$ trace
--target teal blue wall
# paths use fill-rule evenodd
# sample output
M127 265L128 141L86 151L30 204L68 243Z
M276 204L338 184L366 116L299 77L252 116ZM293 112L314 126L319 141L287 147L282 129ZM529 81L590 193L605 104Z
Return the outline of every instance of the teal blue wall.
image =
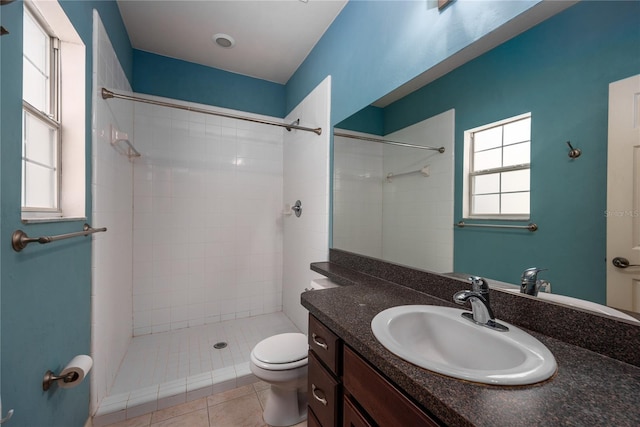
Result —
M286 111L289 112L328 75L332 75L331 104L331 123L334 125L467 46L538 3L538 0L480 2L469 1L453 3L441 11L434 7L435 2L421 1L361 1L355 0L348 3L286 85Z
M277 117L285 117L285 89L284 85L183 61L138 50L134 50L133 90L138 93L142 93L238 110Z
M454 2L442 10L438 10L434 1L369 1L351 0L344 8L288 82L286 86L286 113L290 112L297 105L328 75L332 75L331 102L331 123L332 127L429 69L538 4L539 0L477 2ZM330 148L331 159L333 155L333 141ZM330 199L330 212L334 208ZM329 172L333 174L333 162Z
M336 124L336 127L349 130L383 136L385 123L384 118L385 111L383 108L372 106L368 106L349 117Z
M118 59L129 82L132 82L133 68L132 47L125 27L115 0L63 0L59 2L71 22L73 23L76 30L83 40L86 46L91 50L92 31L92 13L93 9L98 11L105 27ZM88 66L91 67L91 61L87 60Z
M554 292L604 303L606 295L605 233L608 90L608 83L640 73L640 2L599 2L587 1L574 6L410 95L385 108L385 135L451 108L456 110L455 141L456 146L455 221L462 219L462 190L463 132L474 127L527 112L532 112L531 177L531 220L540 226L537 232L472 229L456 229L454 233L455 255L455 270L516 283L523 269L532 266L549 268L544 277L552 282ZM567 140L582 150L582 156L574 161L568 158Z
M539 2L535 1L491 2L456 2L442 11L426 7L427 1L349 2L285 87L239 76L237 80L219 71L146 55L131 48L115 1L62 1L63 8L87 46L87 136L87 215L91 209L90 116L91 88L91 11L98 9L124 69L136 91L277 116L285 116L328 75L332 75L332 123L339 122ZM75 354L90 353L90 239L76 239L45 246L31 246L19 254L7 248L11 233L20 227L30 235L66 233L80 229L82 222L25 225L20 222L20 162L22 2L1 7L1 21L12 33L0 39L0 124L0 236L1 279L0 326L3 407L16 409L12 426L82 426L88 415L89 397L87 381L75 389L41 392L41 377L48 368L58 372ZM544 235L544 223L559 200L564 200L574 188L584 186L594 189L575 204L599 211L563 208L564 226L574 231L568 240L602 226L603 184L588 174L606 158L601 144L607 139L600 126L590 127L590 120L601 120L602 108L579 117L566 113L576 106L599 100L607 87L599 83L597 93L584 89L591 81L556 83L558 73L553 62L536 77L543 83L572 96L555 97L550 104L547 95L530 91L531 100L514 106L506 89L484 93L498 98L497 104L468 122L484 121L513 110L534 112L534 138L558 144L534 148L534 162L543 157L546 167L549 199L533 212L542 229L536 236L507 235L500 242L517 239L548 242L537 254L558 243L557 230L548 226ZM523 36L520 46L531 45L543 55L565 56L577 71L591 64L587 59L612 65L613 70L601 69L590 78L600 82L600 73L611 79L622 67L587 24L572 33L560 33L574 46L583 48L559 54L557 34L547 36L543 47ZM396 123L429 117L431 110L442 111L447 103L430 97L450 93L436 83L428 89L430 99L420 101L419 109ZM503 77L514 90L529 70L517 63L494 57L496 62L516 71ZM620 35L619 16L609 19L609 10L594 9L598 12L582 12L594 19L599 13L609 31ZM567 138L585 151L576 162L568 162L564 142ZM169 74L156 72L159 68L187 73L177 93L171 92L176 80ZM458 97L468 85L481 95L480 86L469 80L459 90ZM581 249L577 242L564 247L568 254ZM586 47L602 49L593 58L588 55ZM624 6L637 16L637 1ZM535 123L536 119L548 124L543 130ZM637 33L629 32L628 36L637 43ZM467 112L478 108L466 103ZM603 233L596 231L594 239L601 239ZM490 62L491 55L476 62ZM514 46L513 57L521 55ZM212 85L220 91L207 92ZM534 180L546 173L541 169ZM462 128L456 127L457 139Z
M90 333L91 247L89 238L78 238L54 243L45 246L31 245L19 254L9 247L11 235L15 229L21 229L31 236L60 234L82 230L83 221L41 224L21 224L20 217L22 45L22 2L18 1L1 7L1 22L11 33L0 38L0 120L2 124L0 130L0 237L1 245L0 262L1 300L0 304L1 348L1 389L4 411L14 408L15 414L9 425L35 427L82 427L89 415L89 380L75 388L64 390L55 387L46 393L42 391L42 377L48 369L59 372L76 354L90 354ZM91 196L91 142L92 8L99 10L127 73L131 75L131 48L116 3L111 1L68 1L61 4L86 46L86 99L78 101L86 104L86 162L87 166L86 211L90 218Z

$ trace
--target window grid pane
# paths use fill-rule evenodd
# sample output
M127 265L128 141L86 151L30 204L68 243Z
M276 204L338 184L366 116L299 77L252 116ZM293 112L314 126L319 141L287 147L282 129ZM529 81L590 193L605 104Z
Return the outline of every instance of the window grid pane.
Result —
M501 194L500 206L502 214L523 215L529 214L530 205L529 207L530 199L529 192L518 192L516 193L511 193Z
M48 79L44 76L35 68L33 64L25 59L23 62L23 99L39 110L49 114L48 101L48 96L49 92L48 87Z
M503 127L503 145L507 145L522 142L530 141L530 125L531 121L530 117L523 119L506 124Z
M529 169L524 169L526 170L521 170L501 173L502 179L501 192L504 193L515 192L530 191L530 176Z
M483 151L489 149L500 147L502 144L502 126L497 126L499 127L492 128L477 132L474 135L474 152L478 152Z
M522 143L506 146L503 149L503 162L502 166L506 167L511 166L530 163L530 142L528 141Z
M493 215L500 214L500 194L492 194L490 195L481 195L473 196L472 201L473 209L475 214Z
M25 112L24 139L23 154L24 158L33 162L41 164L55 170L57 167L57 129L44 122L28 112Z
M23 98L37 109L50 115L52 114L51 99L50 74L51 38L29 13L25 8L25 14L23 34L24 38L23 45Z
M25 171L23 192L24 191L23 199L27 208L36 208L53 210L57 208L57 197L55 185L56 179L56 171L33 163L24 162Z
M495 174L481 175L473 177L473 195L486 194L494 194L500 192L500 173Z
M472 134L470 176L470 215L528 215L530 210L530 132L531 116L477 131ZM512 171L507 169L521 165L525 166Z
M493 169L500 168L502 165L502 148L497 148L493 149L474 153L473 160L473 170L474 172Z
M22 186L22 208L56 210L58 206L58 129L28 111L23 111L23 121Z
M59 76L59 66L54 49L54 39L25 6L23 17L23 102L23 132L21 197L23 210L49 212L59 210L59 179L60 126L57 115L58 85L55 76Z

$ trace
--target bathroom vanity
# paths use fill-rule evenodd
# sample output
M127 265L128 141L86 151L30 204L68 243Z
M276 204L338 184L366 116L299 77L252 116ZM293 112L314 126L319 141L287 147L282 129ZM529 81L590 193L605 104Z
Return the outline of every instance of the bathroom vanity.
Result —
M309 403L308 426L337 426L341 425L357 427L374 426L435 426L439 424L387 380L373 367L316 318L310 314L309 319L309 367L308 371Z
M637 326L627 322L547 303L492 290L492 297L496 317L524 328L550 349L558 364L558 372L547 381L527 386L491 386L454 379L418 367L392 354L376 340L371 330L371 319L381 311L398 305L421 304L455 307L450 295L469 286L463 281L361 258L354 265L341 259L345 255L332 251L338 262L314 263L311 268L343 286L337 288L302 293L302 304L310 311L309 332L309 426L429 426L433 425L472 426L598 425L635 426L640 425L640 364L636 355L640 340ZM549 334L537 331L545 325ZM535 319L528 323L524 319Z

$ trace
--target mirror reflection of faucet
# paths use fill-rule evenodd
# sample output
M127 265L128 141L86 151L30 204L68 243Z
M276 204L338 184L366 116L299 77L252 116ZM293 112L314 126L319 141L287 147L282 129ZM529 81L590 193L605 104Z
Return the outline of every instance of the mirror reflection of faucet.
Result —
M542 269L533 267L525 270L522 274L521 279L521 283L520 292L528 295L537 296L538 292L541 291L551 293L551 285L550 281L538 279L538 273L542 271L546 271L548 269Z

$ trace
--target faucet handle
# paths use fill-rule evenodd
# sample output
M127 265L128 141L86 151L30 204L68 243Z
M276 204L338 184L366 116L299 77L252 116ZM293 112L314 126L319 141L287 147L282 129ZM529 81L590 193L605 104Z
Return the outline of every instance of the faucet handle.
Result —
M545 280L538 280L536 283L536 287L537 287L539 291L550 293L551 293L551 284L549 281Z
M532 268L528 268L524 270L521 277L522 281L526 281L535 282L537 279L538 272L545 271L548 269L544 269L533 267Z
M473 292L475 292L479 293L483 295L488 294L489 290L489 287L485 279L481 277L477 276L472 276L467 279L471 282Z

